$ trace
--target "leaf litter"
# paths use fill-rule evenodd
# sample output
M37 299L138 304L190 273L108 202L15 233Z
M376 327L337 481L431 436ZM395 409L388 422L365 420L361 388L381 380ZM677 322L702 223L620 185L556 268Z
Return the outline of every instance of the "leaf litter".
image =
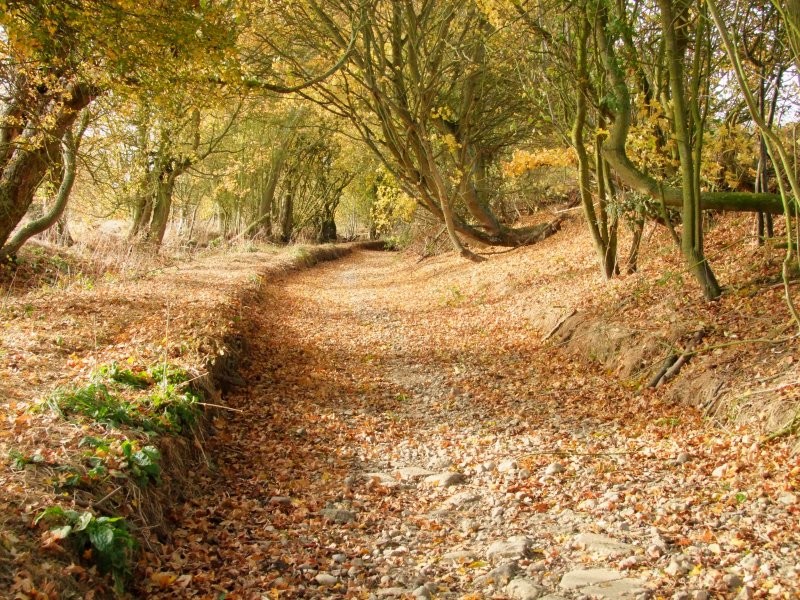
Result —
M800 555L797 542L799 462L790 437L762 445L763 429L735 420L769 397L782 406L796 406L797 342L753 344L745 340L784 337L788 314L770 277L780 259L749 247L727 255L718 272L733 288L717 304L700 304L691 284L679 282L680 260L654 242L638 274L607 283L599 279L581 226L567 222L564 235L474 266L447 255L420 262L409 256L361 251L343 261L271 280L257 299L240 300L242 288L256 290L269 256L214 258L185 280L176 272L54 295L33 292L14 299L3 334L2 374L10 402L4 405L3 452L11 446L37 448L44 464L63 462L85 433L71 424L27 411L29 398L85 376L98 365L134 356L139 365L164 356L196 368L235 327L248 339L244 384L219 402L234 410L213 410L202 454L209 464L183 468L186 488L162 500L164 527L136 531L143 542L133 594L153 598L592 598L791 598L797 596ZM620 377L613 362L596 355L587 338L545 340L540 318L550 310L562 315L576 311L597 325L613 322L674 344L669 332L707 327L708 350L691 361L678 378L684 382L715 372L727 383L722 397L741 400L715 404L717 420L706 419L677 381L656 390L639 391L643 373ZM23 598L81 595L97 577L94 568L58 552L62 543L47 531L38 550L25 541L23 529L7 526L0 544L0 576L12 578L15 593ZM52 501L77 503L80 495L60 498L38 486L27 470L3 472L4 512L29 521ZM710 249L743 232L748 224L728 219L709 235ZM49 337L59 336L67 349L49 348ZM135 514L135 496L117 504Z
M214 469L199 476L204 492L178 507L180 525L173 537L144 559L148 597L180 597L226 598L578 598L793 598L800 589L798 530L800 462L790 439L763 445L757 427L713 422L663 389L638 391L583 354L541 340L529 317L531 304L554 302L581 310L606 297L606 305L625 300L633 281L599 283L592 262L555 239L477 267L439 256L422 264L410 257L370 252L294 275L267 288L258 310L252 311L248 361L242 375L248 384L226 398L239 412L221 412L207 450ZM674 312L664 314L664 291L644 284L655 272L645 270L635 281L640 297L627 315L647 328L679 318L716 324L709 343L737 335L768 333L783 310L778 296L762 290L734 319L726 316L731 304L743 308L738 295L708 307L683 294L668 294ZM717 365L745 359L756 364L772 350L742 345L714 355ZM572 268L539 282L537 262L556 247ZM770 324L756 316L766 307L774 314ZM790 343L779 348L790 357L797 348ZM733 259L726 274L739 268Z

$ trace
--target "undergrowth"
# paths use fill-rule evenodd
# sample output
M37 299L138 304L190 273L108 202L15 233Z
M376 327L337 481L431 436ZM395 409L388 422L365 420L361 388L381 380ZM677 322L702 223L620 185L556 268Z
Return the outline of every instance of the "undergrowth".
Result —
M139 429L149 434L184 433L192 430L197 423L201 398L197 392L188 386L189 376L184 370L168 365L160 365L139 373L121 367L116 363L99 368L87 385L57 390L47 401L48 406L66 418L79 415L113 427L124 425ZM131 399L129 390L146 391L145 397L135 394Z
M148 440L165 435L187 435L192 433L199 423L202 396L190 386L190 376L184 369L164 363L145 369L125 367L114 362L96 369L86 384L57 390L37 408L52 409L64 418L81 422L83 426L98 430L95 435L85 435L78 444L83 454L72 464L54 464L35 454L30 456L14 450L9 456L11 467L18 470L46 466L53 475L50 481L56 493L63 494L79 489L95 493L99 490L134 485L139 488L160 485L162 480L162 454L155 445L127 437L131 432ZM124 517L114 515L98 516L90 511L80 512L55 505L47 508L36 517L35 523L45 520L53 525L45 535L45 545L58 546L63 541L75 551L77 556L97 565L99 571L112 576L116 593L121 594L130 578L133 558L138 546ZM126 514L127 509L119 504L116 509Z
M116 593L122 594L131 576L132 558L138 547L136 540L132 537L125 520L120 517L96 516L90 511L81 512L66 510L59 506L51 506L40 513L35 520L35 525L44 520L53 523L45 543L53 546L62 540L68 541L79 556L90 556L101 572L112 576Z

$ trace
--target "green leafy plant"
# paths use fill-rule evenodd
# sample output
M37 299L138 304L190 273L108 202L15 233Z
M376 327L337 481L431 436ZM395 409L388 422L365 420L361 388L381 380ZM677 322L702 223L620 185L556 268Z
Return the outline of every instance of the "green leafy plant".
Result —
M146 486L150 480L157 484L160 483L160 477L161 473L160 462L161 456L159 450L153 446L146 446L140 449L136 443L126 439L121 445L122 454L127 463L128 468L132 477L142 486Z
M132 557L137 548L137 543L128 530L127 524L122 517L97 517L90 512L79 512L72 510L66 510L59 506L52 506L40 513L34 521L36 525L44 519L54 522L54 526L50 528L52 540L69 540L79 555L90 557L102 573L110 573L113 577L115 591L121 595L124 591L125 585L130 578Z
M21 452L15 449L11 449L8 454L9 460L12 468L16 470L20 470L24 469L26 465L39 463L43 462L43 458L41 454L27 455L22 454Z
M147 372L154 381L162 385L167 384L171 384L175 385L185 383L190 379L189 375L185 369L162 363L150 368Z
M60 390L51 397L48 403L53 409L65 416L73 414L80 414L91 418L95 420L117 426L121 424L134 424L130 412L129 405L112 396L107 386L101 383L92 383L84 387L68 390Z
M176 386L171 384L148 397L147 401L163 427L175 433L190 431L196 425L199 415L199 405L200 397L192 390L182 391Z
M146 389L153 383L150 377L147 373L135 373L129 369L121 369L117 362L113 362L109 365L100 366L95 378L102 378L118 384L136 389Z

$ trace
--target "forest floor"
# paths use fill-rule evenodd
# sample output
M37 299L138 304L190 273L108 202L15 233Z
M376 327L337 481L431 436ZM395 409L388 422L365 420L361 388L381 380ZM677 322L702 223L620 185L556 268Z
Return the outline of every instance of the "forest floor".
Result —
M219 415L209 449L216 468L201 476L203 492L180 507L180 526L159 553L146 559L153 573L145 590L150 597L174 597L178 585L184 597L287 598L625 598L797 597L800 592L800 545L798 541L800 462L785 440L762 448L756 429L721 427L662 393L637 394L598 365L553 347L515 307L520 281L504 286L496 278L536 277L532 267L547 250L544 246L485 269L442 256L422 263L411 257L362 251L348 258L291 276L266 289L262 310L253 316L244 386L226 399L235 411ZM573 278L575 289L592 285L567 272L540 282L536 296Z
M793 438L764 442L760 425L707 418L676 393L679 381L651 391L640 390L643 374L622 378L591 353L558 342L535 325L543 307L593 311L597 323L624 315L628 323L657 334L681 321L703 325L713 366L742 398L776 396L781 403L796 401L798 350L774 276L778 252L743 249L718 261L720 277L730 285L722 302L703 304L691 283L682 281L679 259L652 239L640 273L607 284L598 278L582 225L574 221L562 233L528 249L495 254L479 266L448 255L421 260L411 255L359 250L339 261L270 278L257 297L223 311L236 286L252 281L268 258L254 254L212 287L224 259L214 259L186 285L171 271L141 284L149 294L162 289L151 281L172 282L172 315L185 311L187 336L207 318L221 330L236 315L248 344L241 383L214 413L203 451L209 468L187 469L189 494L177 494L166 511L172 531L147 531L133 595L150 598L549 598L796 598L800 592L800 463ZM159 311L137 313L151 333L108 340L123 360L142 337L150 340L152 361L164 354L164 298L153 299ZM42 506L13 471L3 481L30 520ZM39 418L12 404L3 409L15 440ZM710 237L710 248L726 249L744 225L726 221ZM11 532L1 539L0 566L21 562ZM678 378L696 378L712 367L693 359ZM173 328L170 354L181 359L180 334ZM207 295L208 303L195 310L192 288ZM74 564L68 572L78 580L89 576ZM86 350L97 361L99 341ZM111 291L99 295L109 308Z

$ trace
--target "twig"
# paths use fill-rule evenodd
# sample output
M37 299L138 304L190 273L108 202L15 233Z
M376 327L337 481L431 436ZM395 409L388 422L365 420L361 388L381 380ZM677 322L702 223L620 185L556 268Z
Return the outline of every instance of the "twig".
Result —
M657 374L648 384L648 388L657 388L672 379L689 360L693 354L692 349L697 346L706 334L705 330L701 329L694 333L686 349L680 355L672 354L665 360L664 364Z
M117 493L122 490L122 486L118 486L118 487L109 493L101 499L92 503L93 506L95 507L101 504L110 498Z
M239 413L243 413L246 412L242 409L238 409L231 407L212 403L200 402L196 402L196 404L208 407L217 408L226 410Z

